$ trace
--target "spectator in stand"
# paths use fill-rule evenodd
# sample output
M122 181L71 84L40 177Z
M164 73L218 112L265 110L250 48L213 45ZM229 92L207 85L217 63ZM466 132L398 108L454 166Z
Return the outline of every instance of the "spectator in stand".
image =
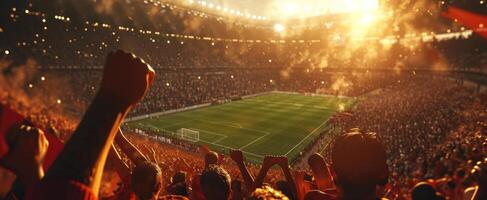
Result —
M226 200L230 199L231 191L231 180L230 176L221 166L215 165L211 165L204 170L201 176L200 181L202 191L204 195L205 199L220 200Z
M279 191L272 188L268 186L264 186L260 188L258 188L254 191L253 191L248 199L251 200L289 200L289 198L287 197Z
M135 193L140 200L154 200L158 199L161 190L163 185L162 182L162 173L160 168L155 164L151 162L145 161L147 162L138 163L135 167L132 173L131 185Z
M99 91L75 132L64 148L39 185L35 187L27 193L26 199L97 199L99 189L105 161L112 143L117 133L118 128L127 113L136 103L142 99L154 78L154 71L146 64L141 60L133 55L119 50L108 55L101 86ZM89 145L91 148L84 148Z
M352 132L337 137L333 145L331 155L332 160L331 167L334 181L338 194L338 199L346 200L361 199L376 199L381 197L376 195L376 187L385 185L389 176L385 150L375 133L370 133Z
M182 171L178 171L171 179L171 181L170 185L166 187L166 190L168 194L175 195L179 195L187 197L189 197L190 193L190 189L187 184L186 176L187 174L186 173Z
M118 164L117 171L120 177L122 177L125 184L124 190L119 191L118 195L122 198L133 190L136 196L140 199L153 199L158 197L163 185L161 170L157 164L153 163L143 154L127 139L123 133L119 130L115 140L120 148L135 165L131 175L128 175L130 170L121 159L111 154L111 161ZM113 152L117 153L115 148L112 148Z
M5 137L9 144L10 149L5 156L0 157L0 166L4 167L15 173L15 174L19 179L21 186L16 188L11 188L10 192L5 199L24 199L24 192L37 184L44 176L43 161L48 149L49 144L42 130L23 124L19 126L11 128ZM1 135L1 138L5 136Z
M437 193L433 186L426 182L421 182L417 184L416 184L413 189L412 192L412 200L438 200L442 199Z

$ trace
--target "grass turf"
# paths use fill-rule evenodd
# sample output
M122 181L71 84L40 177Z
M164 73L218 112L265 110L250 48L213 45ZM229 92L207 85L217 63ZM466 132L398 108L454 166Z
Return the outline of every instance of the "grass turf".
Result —
M339 110L352 106L355 102L354 98L323 96L309 96L294 94L271 93L243 100L176 113L161 116L149 119L145 119L128 123L129 127L147 129L157 129L175 132L181 128L185 128L199 131L199 144L204 144L215 150L228 153L228 149L239 149L243 151L248 162L260 163L265 155L286 155L291 161L298 155L302 149L327 128L326 122L330 116Z

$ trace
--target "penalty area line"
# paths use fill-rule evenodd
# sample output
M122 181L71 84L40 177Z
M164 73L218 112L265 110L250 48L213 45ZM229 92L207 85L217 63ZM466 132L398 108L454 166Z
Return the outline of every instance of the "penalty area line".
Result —
M199 140L205 143L214 145L220 147L231 150L233 149L235 149L224 145L218 144L204 140L201 139ZM255 156L259 158L264 158L264 156L257 154L241 150L244 153Z

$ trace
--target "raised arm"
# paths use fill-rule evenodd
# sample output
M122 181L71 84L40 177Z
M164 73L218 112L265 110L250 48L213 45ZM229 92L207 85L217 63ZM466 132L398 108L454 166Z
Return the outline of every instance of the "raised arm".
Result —
M121 178L127 180L130 176L130 168L122 159L122 158L119 153L116 149L114 145L113 143L110 148L107 160L107 165L104 167L108 167L109 163L113 170L114 170L118 173Z
M231 159L236 163L239 169L241 174L244 181L244 183L247 188L251 188L252 187L254 183L254 179L248 170L244 162L244 159L242 151L238 150L233 150L230 155Z
M308 164L310 167L313 173L317 187L318 189L322 191L327 191L325 190L333 187L331 176L328 171L326 163L323 157L319 154L315 153L308 158Z
M267 175L267 173L271 167L280 162L280 158L279 157L271 156L266 156L264 159L262 166L256 179L250 191L248 192L251 192L258 188L262 186L265 178Z
M304 171L295 171L294 174L294 180L296 189L296 193L297 199L302 200L304 199L307 192L307 190L304 179L305 173Z
M115 137L119 127L126 114L136 103L142 99L152 82L155 74L152 68L140 59L129 53L120 50L108 55L104 70L100 89L85 114L73 135L47 173L45 178L46 180L64 181L68 182L73 181L86 185L91 192L97 197L104 165L111 145ZM51 194L44 192L45 199L49 198ZM48 188L47 184L43 184L39 191L43 190L43 186Z
M296 185L294 179L293 175L292 175L288 160L288 158L284 156L280 156L282 157L279 157L279 163L278 163L282 170L286 179L287 183L292 187L292 191L295 196L297 195ZM289 197L293 199L295 198L291 197Z
M144 146L150 154L150 160L151 158L152 162L157 163L159 163L158 158L157 160L157 155L155 149L153 147L149 147L146 145L144 145Z
M140 152L140 150L133 145L125 136L119 128L118 133L118 134L115 138L115 142L120 148L129 158L135 165L137 165L146 161L150 161Z

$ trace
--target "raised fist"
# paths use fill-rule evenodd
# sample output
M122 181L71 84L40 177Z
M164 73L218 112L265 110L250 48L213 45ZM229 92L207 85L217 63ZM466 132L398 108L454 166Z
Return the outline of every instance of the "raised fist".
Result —
M2 159L2 164L6 167L17 172L18 173L22 172L26 168L41 167L48 149L49 143L42 130L30 126L24 125L20 125L15 131L16 136L14 148Z
M238 163L243 163L244 161L244 159L242 151L238 150L232 150L230 154L231 159L235 162Z
M142 99L153 81L155 76L154 70L142 60L131 53L127 53L121 50L116 51L108 54L104 70L101 84L99 94L100 95L121 104L121 106L132 106Z

